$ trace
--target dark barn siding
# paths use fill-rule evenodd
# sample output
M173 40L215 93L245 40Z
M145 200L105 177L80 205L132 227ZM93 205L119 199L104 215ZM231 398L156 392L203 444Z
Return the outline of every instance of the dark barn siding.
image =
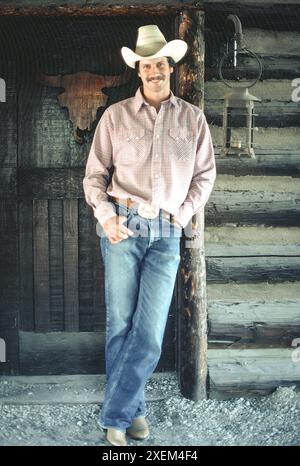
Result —
M80 145L74 141L73 125L69 119L68 109L60 106L57 97L64 89L42 85L41 75L62 75L85 71L101 75L122 75L126 70L120 55L120 47L125 44L134 47L137 27L150 22L157 23L169 40L174 36L174 17L56 17L6 17L0 17L0 42L6 46L0 58L1 76L8 82L7 103L1 105L1 223L1 241L6 245L1 262L0 279L3 290L1 297L1 337L6 339L8 351L8 362L0 366L1 373L12 374L104 373L104 350L105 314L103 268L93 214L83 198L82 182L86 160L94 131L84 133L84 143ZM174 297L170 313L161 361L157 370L175 370L175 309L178 300ZM106 106L133 95L138 85L137 79L127 71L127 83L104 91L108 97ZM104 109L99 109L94 129Z

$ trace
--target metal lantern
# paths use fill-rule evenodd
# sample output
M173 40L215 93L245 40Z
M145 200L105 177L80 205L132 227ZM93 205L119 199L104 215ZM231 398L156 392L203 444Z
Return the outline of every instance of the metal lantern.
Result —
M254 80L250 85L244 86L234 86L223 78L222 68L225 60L231 54L228 50L222 58L219 65L219 74L221 79L224 84L233 90L224 96L223 121L223 143L221 149L221 156L234 155L240 156L244 154L255 159L255 154L253 144L254 116L254 102L261 102L261 99L249 93L249 88L255 85L260 78L262 73L262 64L256 54L242 46L242 29L240 19L235 15L229 15L226 20L232 20L235 28L233 52L233 70L237 69L238 58L239 54L243 59L251 57L255 59L258 65L258 73ZM233 136L233 127L235 127L236 134Z

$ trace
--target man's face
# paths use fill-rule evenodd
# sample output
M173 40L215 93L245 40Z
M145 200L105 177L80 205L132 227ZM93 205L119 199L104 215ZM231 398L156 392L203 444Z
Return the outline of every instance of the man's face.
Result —
M138 74L141 79L143 83L144 88L152 92L160 92L164 89L168 89L170 85L170 75L173 71L173 67L170 66L166 57L159 57L161 58L146 59L142 59L139 63L139 72Z

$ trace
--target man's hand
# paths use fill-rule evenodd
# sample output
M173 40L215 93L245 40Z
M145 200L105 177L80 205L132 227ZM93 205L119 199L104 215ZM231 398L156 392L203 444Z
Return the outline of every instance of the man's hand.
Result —
M103 229L110 242L113 244L115 244L125 239L126 239L134 234L134 232L133 232L125 226L122 224L128 219L124 216L120 216L116 215L116 216L109 218L103 225Z

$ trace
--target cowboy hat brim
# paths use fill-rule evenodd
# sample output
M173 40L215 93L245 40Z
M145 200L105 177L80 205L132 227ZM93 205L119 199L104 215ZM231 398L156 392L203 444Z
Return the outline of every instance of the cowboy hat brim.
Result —
M121 47L121 53L123 58L127 65L132 68L135 68L135 63L143 59L149 59L163 57L163 56L168 57L172 57L172 58L176 64L185 54L187 50L187 43L178 39L176 39L169 42L165 45L157 52L149 56L142 56L137 54L127 47Z

